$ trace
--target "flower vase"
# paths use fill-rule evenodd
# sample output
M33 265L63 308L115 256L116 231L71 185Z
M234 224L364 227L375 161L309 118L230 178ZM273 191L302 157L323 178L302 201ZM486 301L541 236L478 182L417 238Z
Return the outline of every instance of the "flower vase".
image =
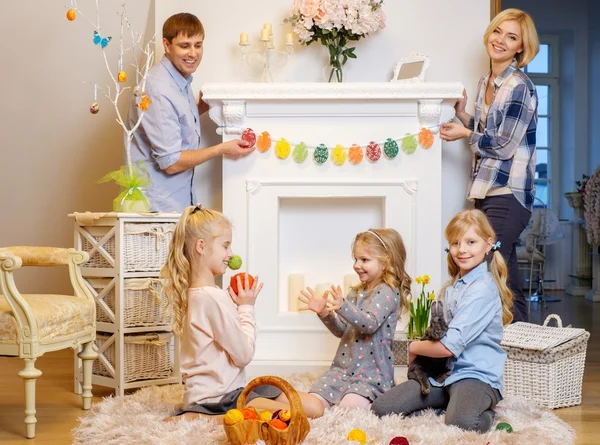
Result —
M344 49L346 49L342 47L330 46L328 48L330 57L329 58L330 71L329 75L328 82L335 82L339 83L343 82L343 66L346 60L344 60L343 55Z

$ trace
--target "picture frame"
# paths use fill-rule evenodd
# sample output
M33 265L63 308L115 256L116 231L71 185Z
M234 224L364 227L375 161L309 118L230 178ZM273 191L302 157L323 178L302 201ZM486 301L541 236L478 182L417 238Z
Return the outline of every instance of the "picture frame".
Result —
M393 69L393 76L390 82L405 83L409 83L424 82L426 72L430 64L430 57L424 54L417 53L413 53L408 56L401 59L397 62Z

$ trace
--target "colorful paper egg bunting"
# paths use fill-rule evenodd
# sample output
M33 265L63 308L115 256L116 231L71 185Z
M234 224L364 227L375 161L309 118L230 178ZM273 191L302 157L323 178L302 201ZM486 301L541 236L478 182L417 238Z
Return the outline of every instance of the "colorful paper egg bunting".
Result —
M404 138L402 138L402 147L403 151L407 154L412 154L415 152L417 145L417 140L414 135L408 134L408 132Z
M355 165L356 165L362 162L364 156L363 149L363 148L356 144L354 144L349 148L348 153L348 158L351 163Z
M387 158L392 159L394 159L398 154L399 150L397 142L391 138L388 138L384 144L384 152Z
M307 159L308 155L308 149L305 143L303 142L299 142L294 148L292 155L293 160L297 163L301 163L305 161Z
M433 144L434 140L434 136L431 130L430 130L426 128L422 128L418 135L418 141L420 146L425 149L429 149Z
M313 158L316 163L320 165L324 164L327 160L329 156L329 151L326 145L324 144L320 144L315 150L313 154Z

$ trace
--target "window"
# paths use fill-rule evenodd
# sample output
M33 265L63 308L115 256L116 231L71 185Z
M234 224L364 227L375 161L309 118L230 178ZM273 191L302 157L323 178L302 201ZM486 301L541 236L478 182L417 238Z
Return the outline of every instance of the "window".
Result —
M558 36L540 36L540 50L538 54L524 69L536 87L538 95L538 123L536 135L537 153L535 178L536 196L550 208L558 205L560 199L559 194L558 143L560 138L559 133L559 43Z

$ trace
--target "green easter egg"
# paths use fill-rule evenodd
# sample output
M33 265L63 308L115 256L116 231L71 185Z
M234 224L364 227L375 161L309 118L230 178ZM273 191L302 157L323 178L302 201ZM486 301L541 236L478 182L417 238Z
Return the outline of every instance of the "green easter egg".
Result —
M507 432L508 433L512 433L513 431L513 429L511 425L510 424L505 422L500 422L502 423L498 423L496 427L496 430L503 430Z
M329 151L327 147L323 144L321 144L315 149L313 157L315 161L319 164L322 164L326 162L329 156Z
M240 256L238 255L233 255L228 262L228 267L233 270L238 270L242 265L242 260Z
M398 155L399 149L398 145L396 141L390 138L388 138L384 144L384 152L386 156L390 159L393 159Z
M417 147L417 140L413 135L407 134L402 140L402 147L403 151L407 154L411 154L414 153Z
M303 142L299 142L295 147L292 154L293 160L298 163L301 163L305 161L308 155L308 150L306 144Z

